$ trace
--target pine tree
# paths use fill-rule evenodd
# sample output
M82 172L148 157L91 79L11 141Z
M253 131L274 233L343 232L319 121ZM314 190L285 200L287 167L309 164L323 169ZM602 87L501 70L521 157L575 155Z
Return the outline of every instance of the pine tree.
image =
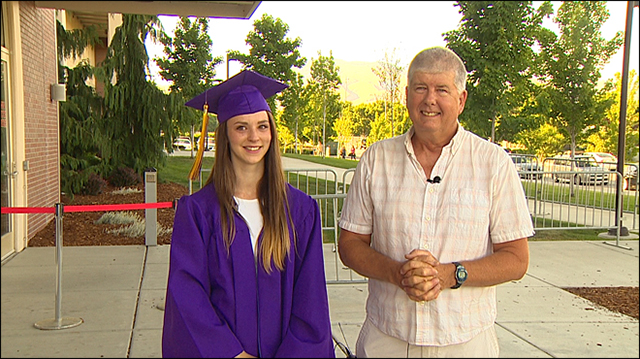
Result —
M105 113L102 125L103 134L107 140L102 147L102 153L109 161L110 168L115 169L121 166L132 168L140 173L151 167L163 166L165 162L164 148L172 143L163 134L172 132L171 119L181 116L184 110L181 96L174 94L165 95L156 85L149 81L148 55L144 43L147 36L157 39L161 28L157 16L123 14L122 25L117 28L103 64L105 88Z
M74 194L80 193L85 186L91 173L102 174L102 158L99 150L102 137L99 132L98 124L102 114L102 100L93 88L85 83L93 74L95 69L85 61L81 61L74 69L63 65L65 59L79 57L88 45L96 45L100 41L95 26L67 31L61 23L56 21L57 35L58 77L61 82L66 84L66 101L59 102L60 160L61 191L73 199Z

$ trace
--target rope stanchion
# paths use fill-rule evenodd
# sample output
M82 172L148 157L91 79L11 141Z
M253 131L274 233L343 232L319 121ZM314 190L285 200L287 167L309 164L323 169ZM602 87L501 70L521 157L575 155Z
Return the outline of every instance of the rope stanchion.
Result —
M56 258L55 258L57 269L56 281L55 308L55 317L51 319L47 319L39 321L33 324L35 327L42 330L52 330L72 328L77 326L83 323L83 319L76 317L61 317L61 306L62 288L61 289L62 276L62 220L64 209L63 205L59 203L55 204L56 236Z
M42 330L56 330L76 327L84 322L83 318L75 317L61 317L61 310L62 284L62 264L63 230L63 216L64 212L82 212L105 211L130 210L158 208L176 208L176 200L171 202L149 203L122 204L100 205L86 205L64 206L60 203L56 203L54 207L0 207L0 213L5 214L52 213L55 215L56 233L56 243L55 241L56 253L55 260L57 269L56 278L55 309L55 318L45 319L34 323L35 327Z

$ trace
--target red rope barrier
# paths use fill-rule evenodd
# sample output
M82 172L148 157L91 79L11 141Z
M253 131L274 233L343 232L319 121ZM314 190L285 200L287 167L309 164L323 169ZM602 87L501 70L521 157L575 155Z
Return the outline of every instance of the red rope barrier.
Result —
M158 203L146 203L124 204L98 205L71 205L63 206L63 212L78 212L101 211L128 210L163 208L169 208L173 207L173 202L162 202ZM18 213L55 213L55 207L1 207L1 214Z
M63 211L66 212L76 212L99 211L126 210L148 209L157 208L169 208L173 206L173 202L163 202L159 203L149 203L127 204L98 205L78 205L74 206L70 205L64 206Z
M53 207L1 207L1 214L18 213L55 213L55 208Z

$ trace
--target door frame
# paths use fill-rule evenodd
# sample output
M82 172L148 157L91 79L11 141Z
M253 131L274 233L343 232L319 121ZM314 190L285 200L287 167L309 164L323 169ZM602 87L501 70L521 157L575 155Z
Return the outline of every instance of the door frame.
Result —
M2 29L5 35L6 47L2 47L2 59L7 61L8 80L7 85L8 89L7 93L9 102L7 117L11 124L10 145L12 158L7 160L15 164L15 170L19 173L13 178L12 189L12 205L16 207L28 207L27 192L27 172L23 166L26 162L24 100L24 95L20 19L20 1L2 1ZM28 234L28 214L12 214L13 242L14 252L20 252L27 246ZM2 261L11 256L3 253Z

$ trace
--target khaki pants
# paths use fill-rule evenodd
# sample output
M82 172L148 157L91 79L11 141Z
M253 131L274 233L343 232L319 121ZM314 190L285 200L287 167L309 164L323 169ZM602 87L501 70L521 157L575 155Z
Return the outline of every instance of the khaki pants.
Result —
M433 357L442 358L453 357L457 358L468 357L492 357L497 358L499 355L499 347L495 329L495 325L482 332L469 341L464 343L446 346L416 346L382 333L367 317L360 332L356 345L356 356L360 358L375 357L398 358L428 358Z

